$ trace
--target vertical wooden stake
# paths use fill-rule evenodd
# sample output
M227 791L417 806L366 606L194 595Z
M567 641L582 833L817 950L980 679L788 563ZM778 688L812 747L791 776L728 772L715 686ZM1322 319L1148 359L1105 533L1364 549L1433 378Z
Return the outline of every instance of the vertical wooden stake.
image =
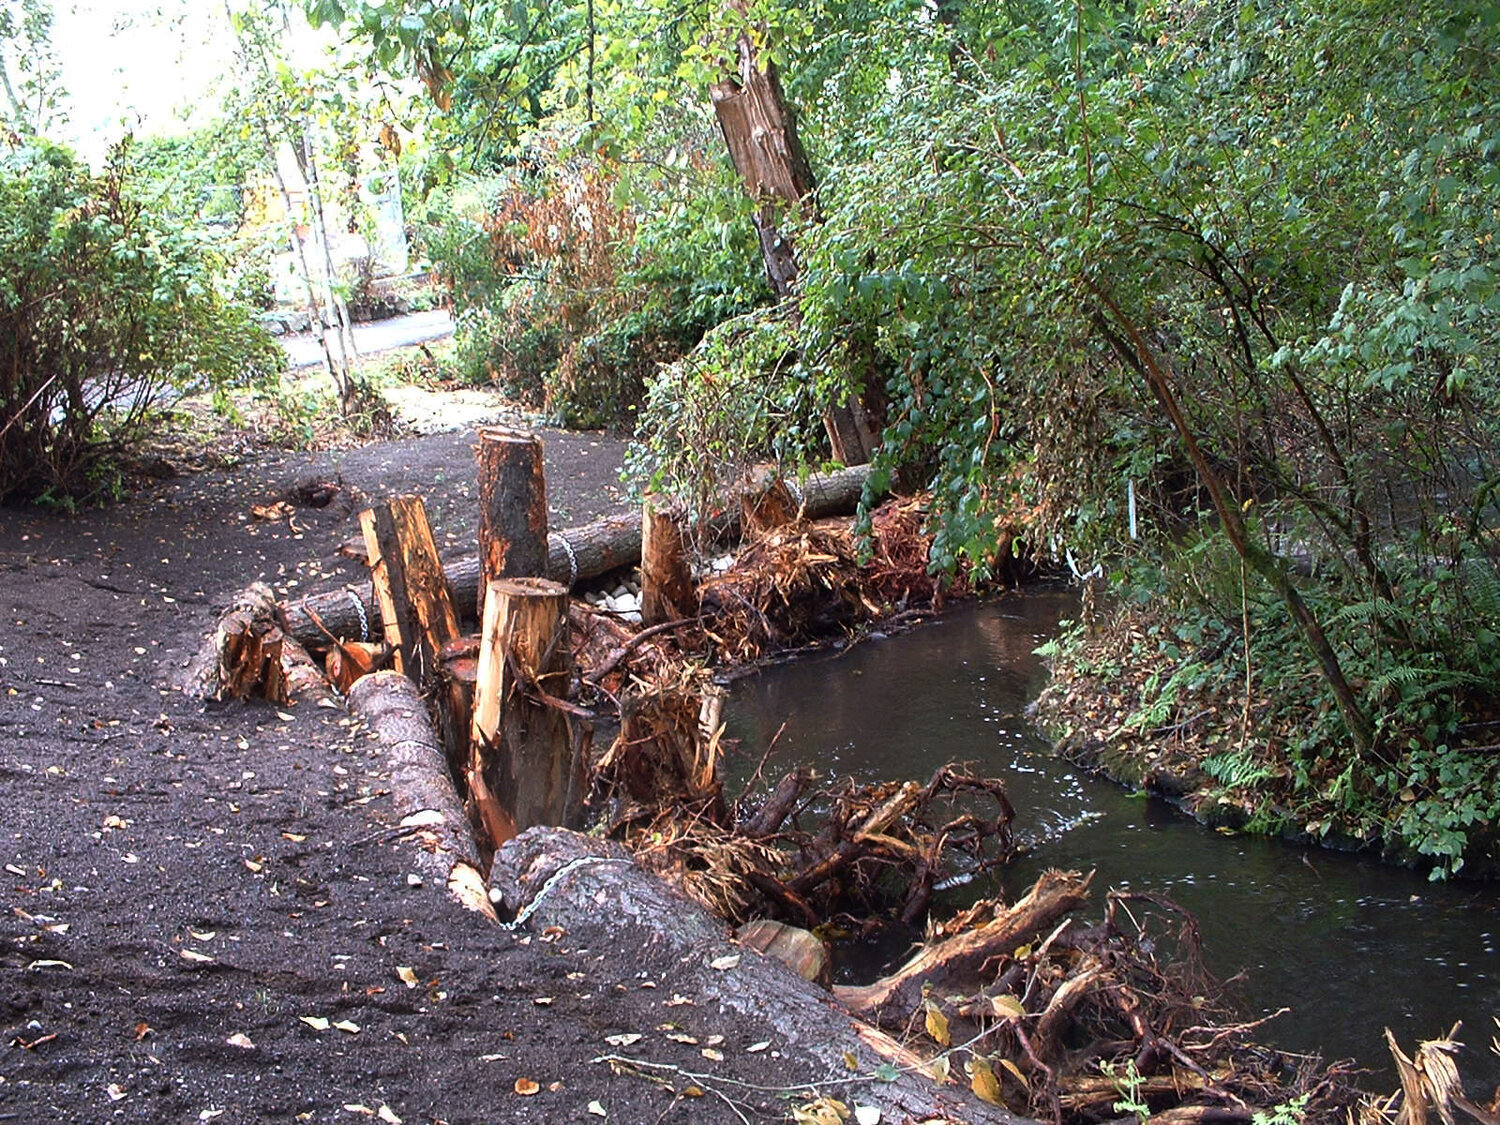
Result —
M450 589L441 564L422 500L418 497L400 497L359 514L366 543L376 599L381 609L386 640L392 649L395 668L419 683L434 674L441 649L461 635Z
M548 510L541 440L531 434L499 427L482 427L479 432L478 460L480 508L479 537L480 568L477 610L482 620L488 583L496 578L545 577L548 572Z
M677 514L663 503L660 497L648 494L643 505L641 570L642 624L649 626L691 615L694 605L694 586L688 565L682 530Z
M576 824L582 806L581 752L575 747L563 708L537 700L541 695L564 701L572 676L567 610L567 588L542 578L515 578L490 581L486 594L474 706L470 752L466 778L480 820L495 846L531 826Z

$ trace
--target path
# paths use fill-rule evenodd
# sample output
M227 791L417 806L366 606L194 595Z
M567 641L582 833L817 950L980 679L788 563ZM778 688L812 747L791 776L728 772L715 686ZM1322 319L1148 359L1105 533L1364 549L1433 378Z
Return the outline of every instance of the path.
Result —
M455 325L451 314L443 309L434 309L384 320L358 323L354 327L355 345L362 357L392 349L445 338L453 334ZM323 362L322 347L317 337L309 332L282 338L281 343L287 354L289 367L294 370L317 365Z

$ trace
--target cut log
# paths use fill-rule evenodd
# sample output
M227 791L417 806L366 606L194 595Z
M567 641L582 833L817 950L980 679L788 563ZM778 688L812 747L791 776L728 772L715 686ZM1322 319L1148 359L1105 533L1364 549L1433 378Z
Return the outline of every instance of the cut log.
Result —
M957 991L972 985L985 964L1011 952L1051 929L1063 916L1079 908L1085 900L1091 876L1053 871L1046 872L1020 901L998 913L991 921L926 947L894 973L870 985L835 987L835 995L851 1012L887 1027L903 1026L922 1005L924 986L939 992Z
M476 590L478 614L482 615L484 597L488 582L498 578L547 576L548 570L548 509L543 461L543 443L535 435L501 427L480 427L477 453L480 508L479 531L479 576Z
M269 586L257 581L238 593L217 621L214 630L206 637L177 680L179 689L194 698L220 701L232 698L264 698L279 704L288 698L282 666L283 631L276 623L276 599Z
M889 1060L914 1061L891 1037L854 1019L836 1005L827 992L776 961L733 942L724 926L690 898L642 869L617 844L556 829L532 829L499 849L492 878L511 912L524 912L526 927L538 931L555 926L566 932L565 940L581 947L634 949L640 969L660 981L665 993L680 995L709 1026L733 1025L748 1039L767 1039L783 1056L784 1072L776 1084L788 1095L824 1093L830 1075L838 1075L837 1097L846 1102L876 1108L887 1122L949 1120L978 1125L1022 1125L1027 1120L981 1101L955 1081L941 1086L910 1069L887 1069ZM604 1059L628 1068L632 1061L651 1066L652 1037ZM784 1104L778 1091L765 1093L767 1117L785 1115ZM756 1096L737 1089L736 1098Z
M488 587L478 664L469 757L465 778L490 841L497 846L521 830L538 825L571 825L579 822L584 794L584 761L570 729L565 707L559 706L569 692L572 672L567 611L568 593L564 586L538 577L493 580Z
M649 493L643 501L641 563L641 621L648 627L691 616L696 610L693 581L689 568L680 515L661 497Z
M546 577L569 586L625 566L638 564L641 556L642 526L637 513L604 518L582 526L549 533ZM323 651L330 641L318 626L313 615L338 639L368 641L381 637L383 616L367 591L348 587L282 604L279 608L283 630L312 651ZM807 519L817 519L854 512L869 476L869 466L856 466L810 476L800 485L787 483ZM444 565L454 596L454 607L462 618L476 618L480 563L477 554L448 560ZM712 538L731 538L738 533L742 514L736 503L710 525Z
M394 668L420 683L435 675L438 655L445 645L460 638L460 627L448 581L441 566L423 502L419 497L399 497L359 514L369 554L371 574L386 640L393 653Z
M416 685L403 675L387 671L368 675L354 684L348 696L348 709L369 727L381 748L390 780L395 815L399 818L398 835L414 844L415 865L422 877L441 884L455 901L494 920L479 855L449 772L446 755Z

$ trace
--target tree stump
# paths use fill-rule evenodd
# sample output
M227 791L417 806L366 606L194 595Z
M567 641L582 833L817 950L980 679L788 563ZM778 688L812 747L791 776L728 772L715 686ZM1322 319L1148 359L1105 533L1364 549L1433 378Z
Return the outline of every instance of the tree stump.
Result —
M643 504L641 560L641 613L643 626L651 626L694 615L696 601L679 514L656 495L649 493Z
M582 746L574 738L566 713L573 707L566 702L572 674L567 612L568 591L563 585L536 577L492 580L487 591L477 673L469 758L465 774L476 819L495 847L531 826L577 824L584 792Z
M488 583L497 578L548 576L548 507L546 493L542 441L533 435L500 427L482 427L477 453L480 506L479 537L479 572L476 604L481 618Z
M444 646L460 637L460 627L449 584L442 567L422 500L418 497L400 497L359 514L369 554L371 575L387 643L392 648L394 668L420 683L435 674L438 656Z

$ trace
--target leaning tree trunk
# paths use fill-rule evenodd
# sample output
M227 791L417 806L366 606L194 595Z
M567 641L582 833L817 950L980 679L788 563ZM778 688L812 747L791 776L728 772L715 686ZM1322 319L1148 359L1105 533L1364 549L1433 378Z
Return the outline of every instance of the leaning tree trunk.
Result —
M794 302L798 268L795 244L784 226L789 213L811 223L819 219L814 193L816 182L796 128L795 114L786 97L774 63L763 61L752 37L743 31L736 41L737 72L712 85L709 93L732 161L749 194L757 203L754 222L769 283L781 302ZM879 443L879 410L863 389L850 402L825 404L824 421L835 457L847 464L868 464ZM746 0L728 0L741 21L747 12Z

